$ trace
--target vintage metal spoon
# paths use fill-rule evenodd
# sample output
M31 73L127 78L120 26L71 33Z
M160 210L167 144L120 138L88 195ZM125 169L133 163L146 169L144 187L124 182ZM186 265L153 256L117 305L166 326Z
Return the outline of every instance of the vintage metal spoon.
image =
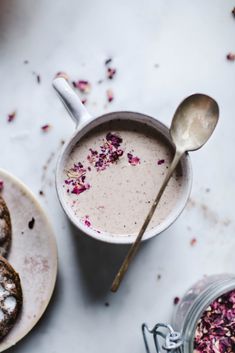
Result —
M212 98L203 94L193 94L185 99L178 107L174 115L170 129L170 134L176 149L174 157L167 174L159 191L143 224L135 241L132 245L123 262L112 284L111 291L116 292L128 268L131 261L134 257L140 245L143 236L153 215L156 208L167 185L183 154L188 151L193 151L202 147L207 141L215 129L219 116L219 108L217 102Z

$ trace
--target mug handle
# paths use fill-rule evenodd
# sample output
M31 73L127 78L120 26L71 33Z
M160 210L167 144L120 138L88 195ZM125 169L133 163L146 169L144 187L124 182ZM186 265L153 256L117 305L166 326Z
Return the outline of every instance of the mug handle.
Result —
M58 95L72 118L75 122L76 124L76 128L82 123L90 119L91 117L90 115L80 100L78 96L69 84L64 78L60 77L59 77L55 79L54 79L52 84Z

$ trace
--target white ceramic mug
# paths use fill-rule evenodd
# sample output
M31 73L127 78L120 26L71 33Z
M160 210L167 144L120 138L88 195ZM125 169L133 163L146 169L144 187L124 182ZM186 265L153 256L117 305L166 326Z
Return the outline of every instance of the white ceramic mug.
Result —
M56 186L59 199L64 211L72 222L77 228L93 238L110 243L128 244L134 242L136 237L135 235L120 235L101 232L99 233L91 228L84 225L79 218L75 216L71 209L67 204L65 200L63 187L64 177L63 171L71 150L78 141L88 132L102 123L116 119L136 121L140 123L146 124L159 132L168 140L170 145L174 146L170 138L169 129L155 118L138 113L126 111L121 111L109 113L95 118L89 114L77 95L64 78L60 77L53 80L53 85L59 96L75 122L76 126L75 131L70 140L66 142L57 163L56 176ZM180 196L171 212L159 225L152 229L147 231L144 235L143 240L148 239L160 233L170 226L178 217L184 208L190 195L192 180L192 173L190 159L188 154L185 154L181 160L182 175L183 175L181 191Z

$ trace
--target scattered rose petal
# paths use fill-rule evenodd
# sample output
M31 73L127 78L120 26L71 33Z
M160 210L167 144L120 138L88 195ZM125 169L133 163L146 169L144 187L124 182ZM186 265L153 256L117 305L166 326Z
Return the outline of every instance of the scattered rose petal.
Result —
M90 188L90 184L86 183L87 184L81 184L77 183L76 186L75 184L71 192L73 194L74 194L78 195Z
M112 102L114 98L113 91L110 89L109 89L106 91L107 97L108 102Z
M87 159L96 169L97 171L101 171L106 169L109 165L119 160L119 159L123 154L123 150L119 148L122 142L122 138L117 135L110 132L106 134L106 142L104 139L104 143L100 146L100 150L98 151L90 149L90 153L88 154Z
M0 181L0 193L3 189L4 187L4 183L1 179Z
M89 93L91 89L91 86L89 82L85 80L77 80L79 81L74 81L72 82L74 87L78 89L80 92L85 93Z
M140 158L136 156L133 156L133 154L129 152L128 154L127 152L128 161L131 165L135 166L139 164L140 164Z
M197 239L196 238L192 238L190 242L190 245L193 246L197 243Z
M164 164L165 162L165 160L163 159L159 160L158 160L157 164L160 165Z
M15 119L16 115L16 111L13 112L9 114L8 115L8 122L11 122Z
M28 225L29 229L33 229L35 222L35 220L32 216L32 218L28 223Z
M106 140L112 144L115 148L118 148L122 142L122 138L115 134L112 134L110 131L106 136Z
M39 85L41 83L41 79L40 75L35 72L33 72L33 76L34 74L36 76L36 80Z
M108 58L105 62L105 64L106 66L110 64L112 62L112 58Z
M174 305L177 305L179 303L180 299L179 297L175 297L173 301Z
M49 129L51 129L51 125L47 124L45 126L44 124L41 128L42 131L44 132L48 132Z
M62 72L57 72L55 76L55 78L61 77L68 81L69 81L69 77L67 73L60 71Z
M108 67L110 68L107 68L107 78L109 79L113 79L113 78L116 73L116 69L112 68Z
M226 57L227 59L227 60L231 61L235 61L235 53L228 53Z
M67 193L78 195L89 189L91 187L89 183L85 182L86 176L86 171L88 171L84 167L82 163L78 162L78 163L73 165L67 172L68 177L64 182L67 188Z
M83 220L84 225L88 226L86 227L91 227L91 223L89 219L89 217L87 214Z

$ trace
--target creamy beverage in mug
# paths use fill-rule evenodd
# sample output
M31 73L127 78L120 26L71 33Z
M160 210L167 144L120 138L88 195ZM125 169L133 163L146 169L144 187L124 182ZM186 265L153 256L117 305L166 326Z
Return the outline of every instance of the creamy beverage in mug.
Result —
M65 201L76 217L88 227L99 233L103 232L125 236L137 234L160 187L173 156L173 151L166 138L154 129L144 124L133 121L116 119L102 124L90 131L75 144L71 150L64 166L63 189ZM149 225L149 230L160 224L171 212L174 208L180 195L182 180L180 165L178 169L171 179Z

